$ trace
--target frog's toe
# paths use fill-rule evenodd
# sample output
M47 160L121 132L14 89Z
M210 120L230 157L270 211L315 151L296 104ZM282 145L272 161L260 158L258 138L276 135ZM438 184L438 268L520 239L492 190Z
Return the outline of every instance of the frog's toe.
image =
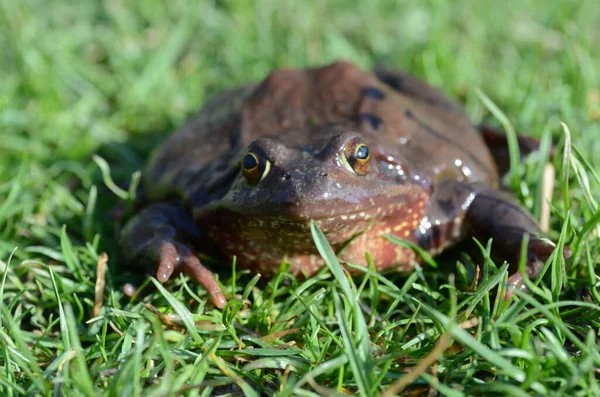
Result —
M213 273L203 266L199 260L195 255L192 255L183 259L184 263L184 271L204 287L210 295L213 302L218 308L222 309L225 305L227 301L214 277Z
M536 268L533 264L535 262L542 262L542 267L545 262L549 259L551 255L554 251L556 247L555 245L547 240L539 238L533 238L530 242L528 248L528 274L530 269L534 271L530 274L530 278L538 277L539 271L535 272ZM562 254L565 259L567 259L572 255L572 251L569 247L565 246L562 251Z
M192 277L206 289L215 305L219 308L223 308L226 302L226 300L212 272L202 265L200 261L193 251L183 244L170 242L163 242L159 248L160 264L155 275L159 281L164 282L168 280L176 269L180 269Z
M508 284L505 295L505 300L509 300L514 294L515 290L527 293L528 289L523 278L521 274L517 272L508 278Z
M538 238L534 238L530 240L528 248L528 262L538 262L536 261L546 262L554 250L555 246L543 239ZM528 264L528 269L532 268Z
M173 243L169 242L165 242L160 245L159 252L160 263L156 273L156 277L160 282L164 282L168 281L181 259L177 249Z
M132 297L136 294L137 288L134 284L130 283L126 283L123 287L123 291L125 295L131 298Z
M540 273L556 247L551 243L544 239L538 238L533 238L529 243L526 270L526 274L529 279L535 279ZM526 292L528 289L521 273L517 272L509 277L508 282L508 286L506 294L506 299L509 299L513 295L515 290ZM563 247L563 257L566 259L570 257L572 253L570 247Z

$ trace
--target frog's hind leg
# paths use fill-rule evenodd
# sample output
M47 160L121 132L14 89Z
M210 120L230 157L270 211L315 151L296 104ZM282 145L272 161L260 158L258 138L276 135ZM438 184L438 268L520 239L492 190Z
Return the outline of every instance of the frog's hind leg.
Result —
M537 278L555 247L552 243L542 237L537 223L523 208L519 206L509 194L480 183L465 183L453 181L445 181L438 185L432 197L425 222L420 229L418 238L422 247L433 252L454 241L469 237L475 237L481 241L493 240L493 256L507 261L512 267L513 274L509 277L509 295L514 288L524 289L524 281L520 273L516 272L516 266L519 262L524 235L529 235L526 272L530 279ZM570 256L570 250L566 247L562 254L566 257Z
M433 87L424 81L413 76L408 73L398 70L382 66L378 66L373 70L378 79L399 92L412 98L419 99L440 108L443 108L454 113L464 114L463 108L459 103L454 101L447 96L440 90Z
M120 241L121 249L127 261L145 270L155 271L156 277L159 281L164 282L168 280L175 271L184 271L198 281L208 292L217 307L222 308L226 302L225 298L212 273L203 266L190 245L193 240L199 238L199 232L193 222L183 209L166 203L156 203L147 207L128 222L122 232Z
M509 171L510 163L508 140L506 134L499 129L485 124L478 125L478 128L480 133L491 153L500 175L504 175ZM534 138L522 136L517 136L517 140L521 159L540 149L540 141ZM550 153L551 157L554 153L554 148L551 148Z

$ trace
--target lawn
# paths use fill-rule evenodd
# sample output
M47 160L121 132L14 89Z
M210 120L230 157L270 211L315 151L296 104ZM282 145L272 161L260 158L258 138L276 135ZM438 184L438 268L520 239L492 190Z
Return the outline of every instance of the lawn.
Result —
M263 1L57 0L0 0L0 267L3 273L0 289L0 396L190 395L311 395L378 394L442 395L579 396L598 395L600 306L595 269L600 249L600 155L600 9L596 0L493 0L363 1L355 0ZM475 263L461 253L416 269L412 274L345 278L324 241L315 236L331 266L307 282L284 275L267 281L222 262L219 279L231 301L223 312L206 302L205 290L183 276L140 299L127 299L121 287L135 276L128 274L116 248L117 208L127 208L132 198L128 187L154 146L201 107L211 95L227 87L261 79L273 68L320 65L342 57L367 68L379 63L405 69L427 80L463 103L473 120L502 125L482 98L489 97L518 132L556 144L554 189L549 238L571 246L574 254L567 262L557 257L549 262L544 279L529 292L504 303L495 292L506 281L507 269L500 263ZM540 217L543 153L520 163L508 183L521 202L536 216ZM104 263L108 254L105 289L97 285L97 268ZM477 285L472 283L477 264L483 277ZM97 290L105 293L94 309Z

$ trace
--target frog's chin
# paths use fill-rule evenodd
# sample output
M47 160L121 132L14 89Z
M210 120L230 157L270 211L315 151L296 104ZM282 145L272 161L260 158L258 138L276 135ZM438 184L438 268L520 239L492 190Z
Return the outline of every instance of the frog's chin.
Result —
M308 270L310 274L319 269L322 264L311 233L311 223L314 222L324 233L328 241L336 251L344 247L344 252L350 252L345 260L351 261L364 257L365 252L376 253L377 266L386 267L391 266L395 261L402 263L398 258L404 258L405 253L399 251L382 237L387 234L393 234L402 238L408 238L416 230L424 212L425 202L396 202L385 205L340 213L331 216L310 218L291 218L283 216L255 216L236 212L226 209L214 210L195 220L206 231L210 239L218 245L221 252L230 257L237 257L240 266L257 270L263 273L276 270L282 262L289 262L292 266L291 272L296 273Z
M342 243L365 230L374 222L378 222L401 210L402 205L396 203L385 206L341 213L338 211L330 216L311 217L307 216L291 216L287 214L259 216L252 213L245 213L222 209L203 214L195 218L198 225L205 230L207 230L210 237L217 241L224 238L246 241L251 245L260 245L266 248L268 244L293 247L312 245L311 228L311 223L315 223L325 234L331 243Z
M234 205L234 201L227 203L224 199L217 203L199 208L194 211L194 221L219 248L220 252L230 257L237 256L240 266L261 269L277 266L285 260L298 265L311 258L309 262L314 262L318 256L311 230L312 221L323 231L329 243L337 250L345 246L344 251L353 248L364 257L365 250L377 250L384 234L395 234L400 237L406 237L416 229L424 215L428 197L423 190L398 187L398 189L388 189L384 194L368 196L357 202L345 201L338 198L314 203L309 200L300 201L302 205L295 206L269 205L262 203L255 205ZM380 253L379 257L395 255L390 248L385 254ZM346 246L351 241L352 247ZM357 248L360 243L361 249Z

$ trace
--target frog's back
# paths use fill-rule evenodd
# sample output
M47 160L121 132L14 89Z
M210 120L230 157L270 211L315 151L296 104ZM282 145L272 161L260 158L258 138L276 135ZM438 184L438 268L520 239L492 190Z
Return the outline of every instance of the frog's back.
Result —
M375 68L375 76L393 93L381 99L365 100L364 111L379 115L387 126L382 132L380 140L389 146L387 151L397 153L399 163L404 164L411 173L408 177L413 181L430 187L440 181L450 179L468 182L478 181L494 185L498 182L497 169L489 150L478 131L469 120L461 105L450 99L439 90L420 80L406 73L386 68Z
M406 74L389 70L378 69L375 74L362 71L353 65L345 62L337 62L326 67L300 70L281 70L273 72L259 85L243 87L220 95L211 101L188 123L168 138L154 155L146 172L146 193L151 200L158 200L174 195L187 199L194 193L193 203L213 200L225 191L229 174L238 172L237 163L246 145L262 136L276 137L284 130L298 130L297 134L286 134L286 139L318 141L319 137L310 134L323 133L324 129L308 128L313 125L345 124L361 133L391 180L396 183L418 183L429 189L441 180L480 181L491 184L497 183L497 172L488 149L460 106L447 98L439 91Z

